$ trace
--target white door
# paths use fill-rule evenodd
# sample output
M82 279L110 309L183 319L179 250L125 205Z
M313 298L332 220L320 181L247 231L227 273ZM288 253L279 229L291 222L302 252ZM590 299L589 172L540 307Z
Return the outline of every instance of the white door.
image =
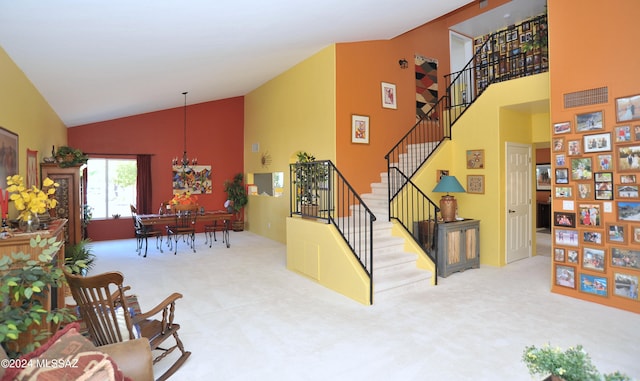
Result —
M505 186L506 202L506 262L509 263L522 259L527 258L531 255L531 193L531 146L514 143L506 143L506 182Z

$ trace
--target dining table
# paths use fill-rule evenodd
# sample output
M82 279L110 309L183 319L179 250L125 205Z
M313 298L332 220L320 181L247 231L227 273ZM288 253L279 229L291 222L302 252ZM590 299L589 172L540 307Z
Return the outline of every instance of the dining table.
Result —
M205 236L207 241L211 241L210 246L215 238L215 232L221 232L223 236L223 243L225 243L227 248L230 248L229 231L233 215L224 210L215 210L213 211L197 211L196 219L196 223L201 222L205 222ZM163 214L137 214L136 218L141 225L145 227L151 228L155 226L165 226L173 224L176 222L177 214L173 213L167 213Z

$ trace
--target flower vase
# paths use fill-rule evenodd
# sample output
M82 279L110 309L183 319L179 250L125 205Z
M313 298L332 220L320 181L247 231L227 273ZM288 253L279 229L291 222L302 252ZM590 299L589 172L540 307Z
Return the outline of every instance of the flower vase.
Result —
M27 216L23 215L19 220L18 225L20 230L26 233L31 233L35 232L39 230L40 224L40 220L38 214L30 212Z

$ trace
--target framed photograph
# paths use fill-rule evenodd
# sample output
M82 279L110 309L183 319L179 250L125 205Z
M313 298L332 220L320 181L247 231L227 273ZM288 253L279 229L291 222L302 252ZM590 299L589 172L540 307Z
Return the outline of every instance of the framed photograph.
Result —
M554 251L554 261L559 262L564 262L565 260L565 249L563 248L555 248Z
M611 133L599 133L601 134L583 135L584 151L585 153L602 152L611 151Z
M598 167L600 171L604 171L613 170L612 165L613 161L612 160L612 155L610 154L601 154L603 155L598 155L597 159L598 161Z
M4 148L4 154L0 158L0 189L7 189L6 177L18 174L18 135L4 128L0 127L0 146Z
M584 113L576 115L576 132L584 132L596 130L603 129L603 111L596 111L594 112Z
M369 122L369 116L355 115L355 113L352 117L352 143L369 144L370 127Z
M578 183L577 186L577 198L580 200L589 200L593 199L593 189L591 184L589 183Z
M555 162L556 166L561 167L566 166L566 158L565 154L557 154L559 155L555 155Z
M568 168L556 168L555 171L555 183L558 184L568 184L569 181L568 176Z
M609 243L626 244L626 225L622 224L606 224L606 232L607 236L606 241Z
M632 184L636 183L636 175L620 175L620 182L623 184Z
M567 262L570 263L576 264L579 263L579 255L578 250L574 249L568 249L567 252Z
M551 190L552 177L551 170L551 164L536 164L536 190Z
M625 202L619 201L621 202L617 202L617 212L618 220L622 221L626 221L639 222L640 220L640 202L634 201L623 201Z
M563 138L554 138L552 143L553 151L554 152L563 152L565 148L565 139Z
M639 196L639 190L638 185L630 185L627 184L623 185L616 185L616 190L618 199L619 198L638 198Z
M613 200L613 172L596 172L594 175L595 200Z
M484 169L484 149L478 150L466 150L466 160L468 169Z
M484 194L484 175L467 175L467 193Z
M396 85L391 83L383 82L381 83L382 99L382 107L384 108L397 109L396 89Z
M631 233L631 237L630 240L631 244L640 245L640 226L631 226L630 229Z
M436 170L436 176L437 174L436 181L438 184L443 176L448 176L449 174L449 170Z
M582 233L582 243L601 245L603 244L603 241L602 232L598 231L583 230Z
M562 212L554 212L554 226L566 227L575 228L576 226L576 214L574 213Z
M572 193L573 195L572 189L574 189L570 186L566 186L562 187L556 186L555 189L555 197L558 198L572 198Z
M581 155L581 144L579 140L569 140L567 144L568 148L568 156L577 156Z
M555 245L561 245L577 247L579 243L578 234L577 230L554 229L555 235Z
M617 147L617 167L619 171L634 171L636 172L640 170L640 143L635 145L622 145Z
M38 151L27 149L27 155L26 153L27 161L26 185L29 189L33 186L39 187L38 166L38 158L37 160Z
M578 216L579 226L584 227L595 227L602 226L601 217L601 205L593 203L594 204L578 204Z
M616 98L616 118L617 122L623 122L640 119L640 94L631 96Z
M622 273L614 272L614 285L613 294L617 296L628 298L634 300L638 300L638 277L634 275L626 274Z
M636 125L635 127L634 125L634 131L635 141L640 141L640 125Z
M572 122L568 121L566 122L554 123L553 128L554 134L559 134L570 133L571 131L571 123Z
M632 250L624 248L612 247L611 250L611 265L615 267L629 268L634 269L640 269L640 250Z
M582 292L600 296L608 296L607 278L605 277L586 274L580 274L580 291Z
M618 143L624 142L628 142L632 140L631 127L627 125L628 126L621 126L615 127L615 141Z
M559 286L575 289L575 268L571 266L559 265L555 265L555 284Z
M592 159L589 157L584 157L580 158L571 158L571 164L572 174L571 176L572 180L588 180L592 179Z

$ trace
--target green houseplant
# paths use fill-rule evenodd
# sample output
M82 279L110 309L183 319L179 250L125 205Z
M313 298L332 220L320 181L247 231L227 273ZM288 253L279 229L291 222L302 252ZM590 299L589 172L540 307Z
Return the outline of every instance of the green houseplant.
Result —
M303 215L314 216L318 216L318 209L319 193L321 185L327 182L328 176L328 170L326 165L322 163L316 163L316 157L304 151L297 152L297 160L295 168L295 174L296 194L297 200L300 205L300 211Z
M60 146L55 154L55 158L58 163L60 167L69 167L80 164L86 164L88 160L88 156L84 154L81 150L66 146Z
M95 254L93 254L90 243L91 243L91 239L83 239L75 244L70 244L65 247L65 267L67 271L73 274L79 274L86 275L95 264Z
M243 182L243 173L239 173L234 176L232 180L226 180L224 183L224 190L227 194L228 204L235 216L233 223L233 231L240 231L244 230L244 223L241 211L243 207L247 204L248 198L244 183Z

